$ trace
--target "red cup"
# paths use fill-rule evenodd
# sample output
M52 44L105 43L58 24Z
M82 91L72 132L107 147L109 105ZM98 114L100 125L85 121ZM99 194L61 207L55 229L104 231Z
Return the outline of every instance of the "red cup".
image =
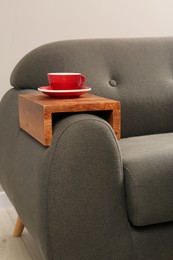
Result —
M51 87L56 90L66 90L79 89L84 85L85 81L85 76L80 73L48 73L48 79Z

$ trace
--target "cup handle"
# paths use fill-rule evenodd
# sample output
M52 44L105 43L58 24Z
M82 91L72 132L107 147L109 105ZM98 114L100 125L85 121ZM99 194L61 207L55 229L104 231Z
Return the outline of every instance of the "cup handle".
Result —
M79 84L79 88L83 86L85 83L85 76L81 74L81 83Z

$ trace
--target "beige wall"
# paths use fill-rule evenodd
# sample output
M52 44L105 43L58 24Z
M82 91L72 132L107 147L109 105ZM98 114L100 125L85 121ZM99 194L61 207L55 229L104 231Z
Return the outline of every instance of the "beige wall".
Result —
M94 0L31 0L0 0L0 30L1 34L0 45L0 67L1 71L0 76L1 83L0 90L0 98L10 88L9 79L11 71L20 58L34 48L48 42L67 39L82 38L136 37L151 36L165 36L173 35L173 0Z

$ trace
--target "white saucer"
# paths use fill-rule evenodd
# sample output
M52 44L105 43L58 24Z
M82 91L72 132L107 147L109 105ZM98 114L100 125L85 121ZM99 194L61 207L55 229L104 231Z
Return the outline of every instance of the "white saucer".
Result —
M40 91L45 94L52 97L68 97L66 98L73 97L77 97L90 91L92 89L89 87L83 86L83 87L79 89L67 90L55 90L51 88L53 87L49 86L42 86L44 87L40 87L39 86L38 91Z

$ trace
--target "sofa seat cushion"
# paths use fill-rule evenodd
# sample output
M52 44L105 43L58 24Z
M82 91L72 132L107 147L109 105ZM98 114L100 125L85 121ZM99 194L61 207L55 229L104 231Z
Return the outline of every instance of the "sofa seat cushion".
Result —
M168 133L164 134L153 135L125 138L120 140L120 146L123 160L123 164L125 183L125 188L126 198L128 217L131 223L136 226L141 226L160 223L164 222L173 221L173 133Z

